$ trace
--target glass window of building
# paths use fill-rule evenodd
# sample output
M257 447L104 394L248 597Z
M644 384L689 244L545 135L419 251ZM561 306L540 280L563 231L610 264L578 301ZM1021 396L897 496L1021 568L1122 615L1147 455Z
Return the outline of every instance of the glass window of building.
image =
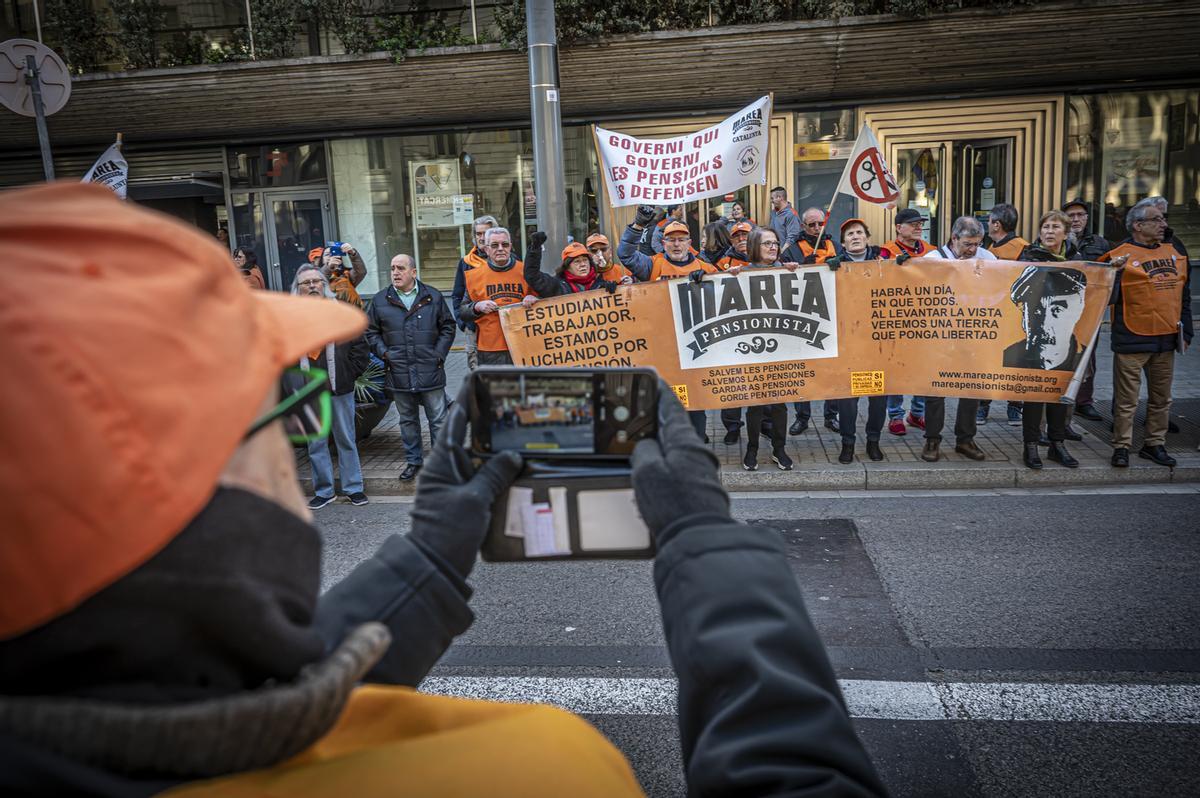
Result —
M1093 204L1092 228L1114 243L1128 237L1124 222L1126 211L1141 198L1161 195L1168 201L1168 220L1171 228L1187 246L1193 259L1200 255L1200 91L1192 89L1097 94L1071 98L1068 120L1065 198L1081 197Z
M841 175L853 147L857 133L855 109L797 113L795 120L794 167L794 186L790 199L798 214L810 207L825 209L833 202L826 233L837 246L840 224L856 215L856 204L853 198L835 194ZM873 231L877 239L881 232ZM758 220L763 224L769 220Z
M517 253L524 253L529 235L535 231L539 198L535 192L531 130L515 129L336 140L330 142L339 234L359 248L367 262L368 276L358 291L365 296L389 284L389 263L396 254L410 254L416 259L420 279L437 289L450 291L459 259L473 246L471 224L474 218L489 214L512 233ZM590 131L585 126L563 128L568 230L581 241L597 226L596 177Z

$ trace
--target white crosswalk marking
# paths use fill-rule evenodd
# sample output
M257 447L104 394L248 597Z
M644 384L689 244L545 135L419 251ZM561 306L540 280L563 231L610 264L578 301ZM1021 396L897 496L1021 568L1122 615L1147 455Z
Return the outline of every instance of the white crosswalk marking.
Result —
M943 683L864 680L840 680L851 716L858 718L935 721L940 720L1163 723L1200 724L1200 684L1097 684L957 682ZM421 691L432 694L501 701L549 703L582 714L667 715L675 712L676 681L662 678L602 678L449 676L427 678L420 687Z

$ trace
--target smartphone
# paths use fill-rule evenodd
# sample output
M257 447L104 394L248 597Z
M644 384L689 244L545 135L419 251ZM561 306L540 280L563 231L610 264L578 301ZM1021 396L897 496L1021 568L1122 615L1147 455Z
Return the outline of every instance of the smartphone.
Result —
M502 451L515 451L532 459L594 461L628 461L637 442L657 435L658 376L653 369L625 368L597 369L557 369L502 367L484 367L472 372L469 413L471 421L472 451L483 458Z
M654 557L653 537L640 517L632 486L631 456L637 441L657 435L658 376L654 369L527 369L508 367L484 367L470 374L469 409L473 455L483 459L503 451L519 451L526 465L512 487L496 501L482 551L484 560L497 562Z

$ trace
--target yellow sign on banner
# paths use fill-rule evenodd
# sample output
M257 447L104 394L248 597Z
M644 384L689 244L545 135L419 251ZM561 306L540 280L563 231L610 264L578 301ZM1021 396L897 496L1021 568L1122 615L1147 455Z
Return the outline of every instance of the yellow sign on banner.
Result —
M622 286L613 293L594 291L540 300L528 308L514 304L500 310L500 320L514 363L519 366L653 366L689 409L712 409L790 401L884 394L891 394L1057 402L1086 368L1085 349L1094 338L1110 296L1115 270L1109 265L1075 262L1055 264L913 258L900 267L893 261L845 262L836 271L823 265L797 268L744 268L740 273L708 275L699 283L686 278Z
M852 372L850 376L850 396L855 397L869 395L877 395L885 393L884 371L863 371L861 372Z

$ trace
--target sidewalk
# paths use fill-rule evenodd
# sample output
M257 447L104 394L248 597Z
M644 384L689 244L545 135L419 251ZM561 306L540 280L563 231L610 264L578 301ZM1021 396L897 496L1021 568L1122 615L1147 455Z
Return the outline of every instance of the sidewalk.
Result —
M788 437L787 451L796 462L793 472L779 472L769 458L770 444L764 440L759 448L759 471L747 473L741 464L746 439L744 431L737 444L726 446L718 411L708 411L710 445L722 464L722 480L733 491L782 490L945 490L949 489L1183 482L1200 482L1200 351L1177 358L1171 419L1180 426L1180 432L1168 435L1167 448L1180 464L1172 470L1133 456L1128 470L1110 467L1109 401L1111 397L1111 357L1106 326L1098 343L1099 356L1096 406L1106 420L1092 423L1076 416L1071 423L1084 436L1081 442L1068 442L1068 448L1081 464L1078 469L1066 469L1043 458L1046 467L1039 472L1026 468L1021 461L1021 428L1007 426L1004 401L993 402L989 422L979 427L976 442L989 458L979 464L953 452L953 430L956 402L948 399L941 461L933 464L922 462L923 430L910 427L904 436L891 435L885 428L880 445L887 459L878 463L857 460L848 466L837 462L842 438L823 426L822 401L814 402L812 424L804 435ZM359 449L368 495L411 494L413 485L396 479L405 461L394 407ZM467 372L465 353L453 350L447 363L448 383L455 392ZM864 460L866 400L860 400L857 457ZM309 490L309 466L303 450L297 450L301 482ZM1135 424L1134 453L1140 447L1145 391ZM789 424L795 413L789 407ZM428 429L423 425L428 447Z

